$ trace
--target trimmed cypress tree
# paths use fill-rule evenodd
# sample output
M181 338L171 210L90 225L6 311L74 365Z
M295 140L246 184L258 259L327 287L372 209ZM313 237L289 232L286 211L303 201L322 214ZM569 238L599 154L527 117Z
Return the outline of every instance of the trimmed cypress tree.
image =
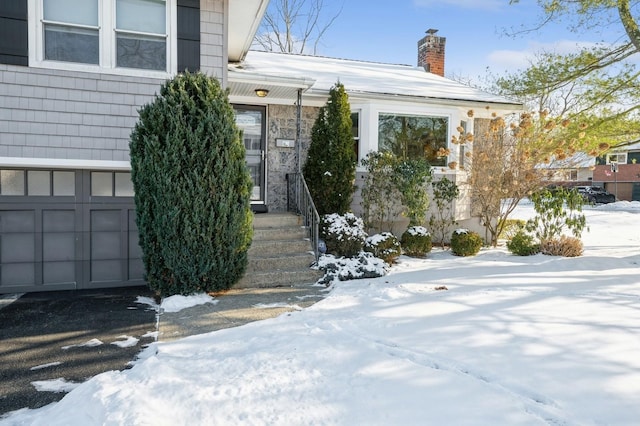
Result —
M148 285L161 296L227 290L243 276L247 263L247 253L252 237L252 215L250 208L251 179L245 161L245 150L240 139L233 112L226 93L217 81L201 73L191 74L186 73L167 81L153 101L140 109L138 121L131 135L130 146L132 177L135 192L136 218Z
M355 171L357 159L355 155L350 106L344 86L338 83L330 89L329 99L326 105L322 107L312 129L311 143L303 171L309 190L320 215L337 213L342 215L350 210L350 206L355 188Z

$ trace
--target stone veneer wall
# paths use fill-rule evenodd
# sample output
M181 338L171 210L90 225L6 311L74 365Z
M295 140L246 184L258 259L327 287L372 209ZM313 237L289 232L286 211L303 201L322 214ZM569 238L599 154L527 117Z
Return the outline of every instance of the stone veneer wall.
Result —
M268 137L267 164L267 203L270 212L281 212L287 210L287 187L286 174L297 172L296 148L286 148L276 147L276 139L296 139L296 105L269 105L267 129ZM311 131L317 116L319 108L303 106L301 116L301 166L303 165L309 148Z

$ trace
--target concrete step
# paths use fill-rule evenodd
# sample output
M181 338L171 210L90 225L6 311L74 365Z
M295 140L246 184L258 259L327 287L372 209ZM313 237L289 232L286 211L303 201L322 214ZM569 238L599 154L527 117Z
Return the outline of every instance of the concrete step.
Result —
M322 272L308 268L301 271L279 271L248 274L243 277L233 288L270 288L292 286L306 285L314 283L323 276Z
M247 273L255 273L271 271L286 270L304 270L309 268L315 261L314 255L308 252L306 253L300 253L271 256L250 256L248 260Z
M233 287L238 288L261 288L288 287L312 284L322 277L323 273L309 268L315 260L307 234L307 230L302 225L302 217L289 213L255 214L253 225L254 230L253 241L248 253L248 263L246 275Z
M248 251L249 258L256 257L267 257L284 255L289 254L306 253L311 251L311 244L309 240L301 239L296 240L254 240Z
M269 213L267 214L255 214L253 220L253 225L254 229L261 228L276 228L289 227L302 226L302 217L291 213Z
M307 232L306 228L297 225L292 227L279 227L259 228L255 228L253 232L253 237L254 241L259 240L261 241L266 240L299 240L307 237Z

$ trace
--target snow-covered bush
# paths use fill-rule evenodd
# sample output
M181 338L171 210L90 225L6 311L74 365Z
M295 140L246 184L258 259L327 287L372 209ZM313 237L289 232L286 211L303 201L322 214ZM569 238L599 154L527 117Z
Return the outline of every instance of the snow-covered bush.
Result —
M523 230L519 230L507 243L507 248L512 254L520 256L528 256L536 254L540 252L540 244L536 242L536 241L532 235L528 234Z
M338 256L350 257L355 256L362 251L367 235L364 229L363 221L352 213L348 213L341 215L335 214L324 215L321 220L320 232L321 238L325 241L328 253Z
M479 234L475 232L460 228L454 231L451 238L451 250L454 255L461 256L472 256L477 254L482 246L483 242Z
M416 257L423 257L432 250L432 242L431 235L424 226L411 226L401 236L401 245L405 255Z
M325 271L325 276L318 281L319 284L329 285L335 280L344 281L354 279L374 278L386 275L389 269L389 265L384 261L374 256L370 253L362 251L359 255L352 258L338 257L331 255L324 255L319 258L318 265L319 269Z
M376 257L380 258L390 265L394 263L397 258L402 254L400 243L396 236L389 232L385 232L368 237L366 240L364 248L366 252L372 253Z

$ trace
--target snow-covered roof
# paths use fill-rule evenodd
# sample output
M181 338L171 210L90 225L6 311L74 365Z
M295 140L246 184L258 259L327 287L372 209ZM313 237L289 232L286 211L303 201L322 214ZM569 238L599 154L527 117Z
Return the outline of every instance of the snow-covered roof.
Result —
M614 147L611 152L624 152L635 151L640 150L640 142L636 142L628 144L624 144L618 147Z
M350 96L357 94L381 96L408 97L504 104L516 108L521 108L521 103L468 86L453 80L430 73L421 68L405 65L390 64L313 56L256 51L249 51L243 62L238 64L232 64L229 69L229 78L230 82L259 77L266 79L272 77L280 79L287 78L311 81L307 93L319 93L326 94L337 81L342 83Z

